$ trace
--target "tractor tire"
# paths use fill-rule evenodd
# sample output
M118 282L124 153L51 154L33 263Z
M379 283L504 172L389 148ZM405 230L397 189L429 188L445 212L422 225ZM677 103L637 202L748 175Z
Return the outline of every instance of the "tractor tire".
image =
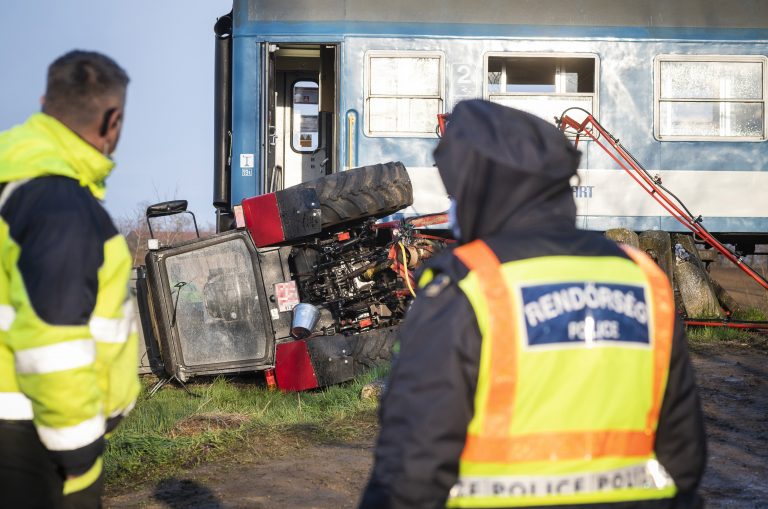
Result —
M354 363L354 371L355 375L363 373L380 364L390 361L392 357L393 349L397 335L398 326L381 329L375 329L351 336L349 338L351 349L351 353Z
M413 194L411 182L405 167L400 161L373 165L343 171L294 186L300 188L310 188L316 191L320 203L322 227L324 229L358 219L369 217L383 217L411 205L413 201Z

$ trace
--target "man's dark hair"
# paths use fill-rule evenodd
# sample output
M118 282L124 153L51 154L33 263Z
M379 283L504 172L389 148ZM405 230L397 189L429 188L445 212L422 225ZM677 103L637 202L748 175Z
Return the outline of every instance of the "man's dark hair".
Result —
M128 75L114 60L100 53L80 50L74 50L56 59L48 68L46 93L43 111L75 127L85 127L94 125L99 122L107 109L114 106L112 98L123 98L129 79Z

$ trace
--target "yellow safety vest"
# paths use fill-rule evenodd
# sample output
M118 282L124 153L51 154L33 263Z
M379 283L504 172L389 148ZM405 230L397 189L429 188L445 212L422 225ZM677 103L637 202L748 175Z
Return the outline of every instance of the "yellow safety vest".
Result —
M663 273L646 255L630 248L625 249L630 258L549 256L502 263L483 241L475 241L453 251L471 271L459 284L474 309L482 336L481 360L473 414L460 462L458 482L450 492L448 507L509 507L599 503L670 498L676 494L675 483L655 457L654 444L660 409L667 380L674 325L674 304L671 288Z

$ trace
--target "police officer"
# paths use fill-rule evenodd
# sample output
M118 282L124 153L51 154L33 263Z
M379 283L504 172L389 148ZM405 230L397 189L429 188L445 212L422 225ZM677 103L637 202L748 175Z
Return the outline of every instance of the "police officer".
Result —
M94 52L72 51L55 60L49 67L42 112L34 114L24 123L0 134L0 380L0 507L17 508L99 507L102 483L102 455L105 437L133 405L139 389L137 374L137 338L126 290L132 262L125 240L118 232L100 202L105 192L105 180L114 166L110 157L120 137L128 76L112 59Z
M375 453L375 465L360 508L430 507L593 507L684 508L701 506L696 491L704 470L706 453L702 416L682 325L676 317L671 287L661 271L646 255L575 227L576 212L570 180L576 173L581 155L554 126L530 114L476 99L458 104L434 155L452 205L461 246L434 259L420 279L420 291L400 332L401 349L380 408L381 430Z

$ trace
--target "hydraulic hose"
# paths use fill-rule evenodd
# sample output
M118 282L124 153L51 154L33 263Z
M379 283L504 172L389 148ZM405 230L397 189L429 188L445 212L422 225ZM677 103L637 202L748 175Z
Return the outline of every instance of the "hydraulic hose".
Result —
M416 296L415 292L411 283L411 277L408 270L408 266L407 257L406 253L405 248L402 242L398 243L398 245L402 253L403 261L402 265L404 278L409 291L414 298Z

